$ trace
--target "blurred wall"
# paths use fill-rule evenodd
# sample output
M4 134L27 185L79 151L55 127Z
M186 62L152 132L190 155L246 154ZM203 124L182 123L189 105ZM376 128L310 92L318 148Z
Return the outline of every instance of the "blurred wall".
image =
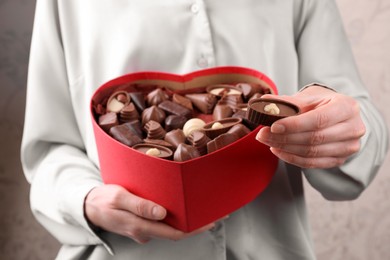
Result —
M53 259L60 245L35 221L30 212L28 200L29 187L23 175L19 161L19 149L22 132L25 96L25 82L35 1L21 0L0 0L0 164L0 258L12 260L31 259ZM357 201L332 203L325 200L315 191L306 184L309 210L318 259L323 260L375 260L390 259L390 182L390 175L386 175L390 169L389 156L379 175L365 193ZM390 106L385 104L390 102L390 0L337 0L339 5L361 74L374 99L390 126Z

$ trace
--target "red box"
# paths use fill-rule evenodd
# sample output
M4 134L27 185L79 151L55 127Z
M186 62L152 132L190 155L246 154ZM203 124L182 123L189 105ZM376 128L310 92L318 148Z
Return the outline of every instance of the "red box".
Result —
M117 141L104 132L97 123L92 109L94 105L100 103L119 87L132 92L130 84L135 83L139 86L162 85L178 92L188 92L197 91L211 84L248 82L249 83L259 83L270 88L272 93L277 94L277 89L273 82L265 75L252 69L237 67L217 67L187 74L183 76L158 72L139 72L122 76L106 83L97 90L91 99L91 112L103 181L108 184L119 184L138 196L154 201L167 209L168 214L164 222L178 229L188 232L192 231L227 215L251 201L263 191L271 181L277 166L277 159L270 151L268 147L256 141L255 137L260 127L241 139L215 152L189 161L181 162L170 161L149 156L134 150Z

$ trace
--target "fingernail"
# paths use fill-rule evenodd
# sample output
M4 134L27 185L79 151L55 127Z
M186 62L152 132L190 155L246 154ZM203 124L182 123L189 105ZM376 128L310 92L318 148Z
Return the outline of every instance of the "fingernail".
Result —
M161 208L157 206L154 206L152 209L152 214L155 219L161 219L165 218L165 210L164 210Z
M280 134L284 133L286 129L285 130L285 126L277 123L273 123L275 124L272 124L271 128L271 132L276 134Z

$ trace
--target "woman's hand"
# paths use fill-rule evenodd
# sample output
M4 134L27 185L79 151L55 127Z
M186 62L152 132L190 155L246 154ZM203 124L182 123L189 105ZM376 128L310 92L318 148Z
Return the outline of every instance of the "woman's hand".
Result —
M360 110L357 101L350 97L335 92L329 89L319 86L314 85L292 96L281 96L265 95L264 97L270 97L285 100L294 103L300 107L302 113L296 116L285 118L277 121L270 127L263 127L256 136L257 140L271 147L271 151L278 157L287 162L303 168L329 168L342 165L350 156L359 151L360 147L360 139L365 133L365 127L360 116Z
M85 200L85 214L88 220L94 225L107 231L119 234L120 235L129 237L141 244L147 243L151 238L158 238L174 240L179 240L208 230L214 227L214 224L209 224L204 227L190 233L185 233L159 221L165 218L167 213L165 209L157 204L134 195L122 187L117 185L105 185L95 188L90 191Z

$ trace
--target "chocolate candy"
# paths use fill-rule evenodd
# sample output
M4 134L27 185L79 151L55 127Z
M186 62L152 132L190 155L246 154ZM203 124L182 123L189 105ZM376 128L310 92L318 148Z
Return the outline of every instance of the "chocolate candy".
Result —
M207 92L216 96L221 97L231 95L242 95L242 91L238 88L233 85L225 84L219 84L217 85L212 85L207 87L206 90Z
M216 120L220 120L226 118L231 117L233 113L233 109L228 105L226 103L218 102L218 103L215 107L213 113L213 119Z
M185 143L186 139L185 135L184 134L183 130L179 129L176 129L171 131L167 133L166 134L164 140L170 143L176 148L178 147L180 143Z
M165 120L165 129L166 131L170 131L174 129L182 129L187 120L187 118L183 116L169 115Z
M145 140L144 138L144 142L148 144L150 144L162 146L166 147L173 151L177 148L175 147L170 143L166 141L159 139L150 139L146 138Z
M197 118L192 118L185 123L183 127L183 131L186 137L194 131L203 129L206 123L202 120Z
M291 103L285 101L274 99L269 99L262 98L258 99L254 99L249 102L249 107L247 112L247 116L248 120L255 124L260 125L270 126L276 121L283 118L296 115L300 113L300 109L295 105Z
M130 103L130 97L129 97L127 92L125 91L117 91L112 94L109 99L108 99L106 108L107 112L112 112L117 113L119 112L126 106Z
M99 117L98 123L102 129L106 132L109 132L110 128L119 124L118 118L116 113L112 112L110 112L100 116Z
M132 147L134 149L138 151L151 156L158 157L164 159L171 159L172 157L173 152L168 148L163 146L157 145L155 144L146 143L142 144L138 144Z
M206 114L211 114L213 111L213 109L217 102L217 99L215 95L207 93L197 93L195 94L187 94L186 97L191 100L191 101L195 107L203 113Z
M203 126L202 130L209 138L213 139L218 136L226 132L235 125L241 123L243 119L237 118L224 118L226 119L216 120L218 121L213 121Z
M169 97L162 89L158 88L148 94L146 99L149 106L153 106L154 105L156 106L165 100L168 100Z
M181 105L171 101L167 100L166 100L162 102L157 106L166 112L166 114L171 114L179 116L183 116L187 118L191 118L192 116L192 110L189 109Z
M203 155L207 154L207 143L212 140L202 132L198 131L193 131L188 137L189 142L198 150L201 155Z
M142 113L146 107L145 100L143 94L140 92L130 92L129 95L131 98L131 100L134 104L139 113Z
M201 156L197 149L194 147L193 146L182 143L177 148L174 154L174 161L182 162L185 161L196 158Z
M231 129L229 129L227 133L231 133L237 135L239 139L243 137L251 132L251 130L244 125L242 124L236 124L238 125L234 125Z
M145 124L145 129L147 132L147 138L150 139L164 139L166 133L165 131L159 123L155 121L151 120Z
M133 128L128 124L126 123L121 125L115 126L110 129L110 133L113 138L122 143L130 147L143 142L141 138L135 134Z
M236 134L230 133L225 133L220 135L211 141L207 143L207 147L208 153L211 153L228 145L238 140L239 138Z
M135 107L133 103L129 103L128 105L123 108L120 112L120 121L123 122L127 122L140 119L139 118L139 114Z
M182 106L187 108L192 111L193 110L192 101L187 98L175 93L172 97L172 101Z
M142 125L144 125L148 122L152 120L157 122L161 124L165 120L166 116L164 111L160 108L154 105L150 107L145 109L142 114Z

